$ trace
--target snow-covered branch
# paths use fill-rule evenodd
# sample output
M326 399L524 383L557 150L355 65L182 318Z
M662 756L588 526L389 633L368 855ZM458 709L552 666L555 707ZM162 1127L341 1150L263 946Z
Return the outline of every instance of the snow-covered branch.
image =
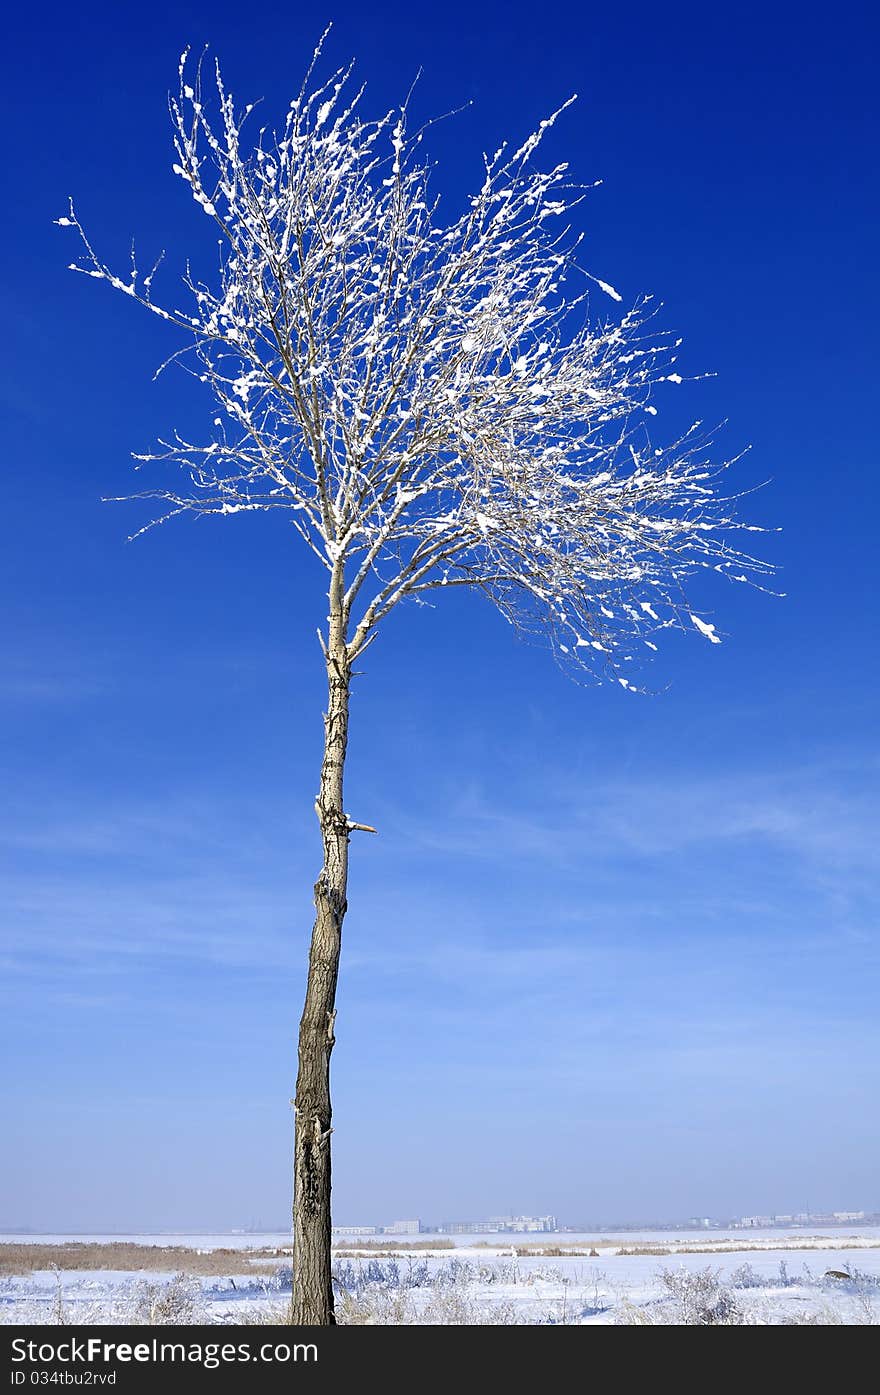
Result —
M72 207L58 222L79 232L83 252L74 269L110 284L183 332L190 368L214 395L213 428L201 444L176 436L138 460L178 466L184 483L134 496L159 501L159 517L282 509L343 590L344 627L355 653L399 600L451 584L481 587L515 624L551 634L557 653L582 668L634 687L625 668L668 627L687 623L717 643L714 626L690 613L684 584L700 568L751 582L769 569L732 544L740 525L719 488L724 468L697 426L669 445L657 445L651 433L655 387L683 381L676 369L677 341L658 331L648 302L603 318L592 310L596 294L621 301L614 287L582 270L573 210L585 196L563 163L540 170L535 161L556 112L513 152L504 147L485 159L478 190L458 217L445 222L422 155L423 131L410 132L408 105L368 121L348 68L313 87L311 73L275 133L257 126L251 105L240 110L215 67L208 100L203 68L183 53L172 111L177 174L220 237L219 267L207 282L187 270L185 309L154 300L154 273L117 275L99 258Z

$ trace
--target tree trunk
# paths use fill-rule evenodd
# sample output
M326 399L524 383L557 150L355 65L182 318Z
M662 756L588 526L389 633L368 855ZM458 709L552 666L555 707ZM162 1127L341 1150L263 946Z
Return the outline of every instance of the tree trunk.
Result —
M316 808L323 844L323 867L314 889L316 916L312 935L305 1003L300 1024L295 1112L293 1221L293 1284L291 1323L302 1325L329 1325L335 1323L331 1271L331 1129L330 1058L334 1042L335 1001L347 885L349 828L343 805L343 777L347 740L351 673L342 618L331 597L331 615L326 658L329 696L325 724L325 745Z

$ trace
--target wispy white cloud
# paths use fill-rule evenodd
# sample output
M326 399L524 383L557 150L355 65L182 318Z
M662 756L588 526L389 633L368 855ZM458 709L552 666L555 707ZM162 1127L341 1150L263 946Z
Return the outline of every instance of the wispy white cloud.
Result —
M411 987L422 981L453 992L472 982L491 983L495 992L543 990L549 982L605 980L648 960L655 934L679 959L710 939L716 955L758 947L765 966L797 944L813 953L846 944L861 958L872 953L877 897L874 838L879 801L863 770L843 761L779 772L598 779L589 790L572 773L548 772L528 786L488 800L475 785L456 793L440 811L386 803L380 839L355 846L344 977L358 993L371 983ZM0 822L0 852L6 863L0 933L9 963L21 974L62 962L81 973L128 971L130 964L197 963L256 976L280 970L298 975L311 924L311 890L319 849L311 811L181 791L165 800L125 798L73 807L58 795L50 811L23 801Z
M114 684L106 675L77 671L66 672L61 670L49 672L25 671L7 671L0 676L0 703L17 704L32 706L57 705L87 701L110 694L114 689Z
M756 841L822 865L878 867L876 829L880 815L880 767L861 758L858 763L842 762L770 772L710 773L702 777L673 772L643 777L600 777L588 783L566 771L546 772L523 793L489 797L474 786L454 797L443 818L421 819L418 811L389 810L390 820L414 844L432 853L495 861L526 856L558 865L612 851L655 857L734 842Z

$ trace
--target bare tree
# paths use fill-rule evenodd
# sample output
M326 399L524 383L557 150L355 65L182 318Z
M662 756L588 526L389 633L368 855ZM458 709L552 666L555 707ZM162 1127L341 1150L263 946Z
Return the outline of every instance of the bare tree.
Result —
M571 182L566 164L539 169L533 160L558 111L521 145L484 158L480 186L460 215L444 222L421 152L424 129L410 130L409 103L377 120L365 120L347 69L313 86L319 49L279 131L255 130L251 106L239 110L217 71L214 115L203 106L202 68L181 57L179 94L170 101L179 176L221 237L219 267L208 282L187 270L185 310L155 301L152 272L117 275L97 256L73 209L57 222L79 231L84 253L73 269L106 281L184 333L189 367L212 392L218 415L201 445L174 434L155 453L135 458L178 467L173 483L131 497L159 502L145 528L179 514L227 515L283 509L327 576L328 619L320 634L328 688L324 753L315 808L324 845L299 1042L294 1161L294 1322L325 1325L334 1321L330 1261L330 1062L351 833L372 829L349 818L342 795L353 667L397 604L452 585L482 588L516 626L546 634L563 664L635 689L636 660L664 629L688 624L718 643L713 625L689 611L682 584L701 567L744 582L763 567L730 546L736 523L718 490L719 464L698 424L670 444L656 446L649 433L654 385L683 381L675 369L677 343L655 330L647 301L606 321L588 315L590 293L622 297L578 265L580 242L568 219L587 191Z

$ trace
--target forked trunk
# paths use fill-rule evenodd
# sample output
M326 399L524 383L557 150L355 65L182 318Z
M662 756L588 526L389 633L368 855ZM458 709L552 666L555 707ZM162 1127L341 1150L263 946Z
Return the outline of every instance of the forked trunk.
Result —
M312 936L305 1003L300 1024L295 1112L293 1222L293 1286L291 1323L302 1325L329 1325L335 1323L331 1271L331 1129L330 1058L334 1042L335 1001L347 886L349 828L343 805L343 777L347 740L351 675L342 624L332 616L326 657L329 695L325 724L325 745L316 810L320 825L324 855L322 870L314 889L316 915Z

